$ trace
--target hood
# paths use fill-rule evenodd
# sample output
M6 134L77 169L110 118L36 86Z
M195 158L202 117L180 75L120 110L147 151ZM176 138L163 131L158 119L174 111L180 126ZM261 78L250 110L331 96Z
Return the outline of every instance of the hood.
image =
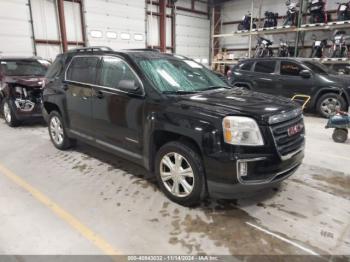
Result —
M22 86L31 87L40 87L41 89L44 79L44 77L30 76L7 76L2 80L5 82L11 84L17 84Z
M233 88L231 89L220 89L202 92L197 94L178 96L182 105L186 105L190 107L195 107L199 110L204 111L210 111L211 113L223 116L239 114L255 118L259 122L267 122L270 116L288 112L297 108L298 107L295 103L288 99L249 91Z

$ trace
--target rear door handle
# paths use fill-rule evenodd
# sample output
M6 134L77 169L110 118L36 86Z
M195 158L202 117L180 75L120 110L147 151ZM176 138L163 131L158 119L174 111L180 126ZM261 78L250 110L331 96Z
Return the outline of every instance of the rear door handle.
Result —
M96 97L100 99L104 98L104 95L102 91L96 91Z
M62 87L64 91L67 91L68 89L68 85L67 84L63 84L63 87Z

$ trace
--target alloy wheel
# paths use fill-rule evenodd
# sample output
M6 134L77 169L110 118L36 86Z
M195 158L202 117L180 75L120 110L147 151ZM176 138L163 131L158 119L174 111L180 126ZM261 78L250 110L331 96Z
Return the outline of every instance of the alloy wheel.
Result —
M171 194L177 197L186 197L190 195L193 190L195 181L194 176L193 170L191 166L185 157L178 153L171 152L163 156L160 162L160 176L164 186Z
M5 102L3 107L3 111L5 119L8 123L11 123L12 118L11 113L11 111L8 103L6 102Z
M341 109L341 104L339 100L335 98L331 97L329 97L322 101L321 106L321 111L328 117L333 115L337 112L336 111Z
M60 145L63 143L64 139L64 134L63 127L60 120L57 116L53 116L50 121L50 130L51 136L53 140L56 145Z

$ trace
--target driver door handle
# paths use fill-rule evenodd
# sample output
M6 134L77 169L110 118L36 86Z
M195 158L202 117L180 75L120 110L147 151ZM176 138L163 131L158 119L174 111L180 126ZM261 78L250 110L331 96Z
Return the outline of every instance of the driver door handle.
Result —
M104 95L102 91L96 91L96 97L100 99L104 98Z

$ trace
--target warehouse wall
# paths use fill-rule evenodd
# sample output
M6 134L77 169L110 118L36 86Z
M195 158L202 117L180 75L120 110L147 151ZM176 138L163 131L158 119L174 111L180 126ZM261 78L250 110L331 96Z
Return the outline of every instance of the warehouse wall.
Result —
M241 20L246 13L251 10L251 1L243 0L232 0L222 5L221 13L222 15L222 22ZM284 1L266 0L255 0L254 17L259 17L259 9L260 1L262 4L261 17L264 18L264 12L267 11L277 12L281 16L285 16L287 9ZM247 48L249 41L248 36L233 36L235 37L223 38L220 39L220 46L231 49ZM327 31L317 31L313 32L309 32L305 33L305 45L312 45L312 34L316 35L317 38L322 39L326 38L331 39L333 32ZM280 39L287 39L291 41L295 41L295 33L286 33L288 34L266 35L265 37L273 41L276 47L279 45ZM222 25L222 33L231 33L237 31L238 23L233 25ZM326 10L336 10L338 0L327 0ZM245 51L234 51L233 53L238 57L246 56L248 51L244 50ZM304 49L300 55L304 56L308 56L311 51L310 49ZM256 37L253 35L253 48L256 44ZM279 19L279 25L282 25L283 19Z
M204 64L208 64L209 60L210 50L210 20L208 16L194 14L182 11L177 11L176 22L176 53L198 60ZM195 8L200 11L207 12L207 4L199 2L196 2ZM187 0L178 0L177 5L185 7L190 9L191 3Z
M80 7L79 3L72 1L64 1L64 7L66 28L67 32L68 48L74 48L82 46L84 30L86 34L86 41L88 46L97 45L109 46L115 50L129 48L144 48L148 46L159 47L159 17L146 15L146 10L159 13L159 6L147 4L147 0L83 0L83 6L84 26L82 26ZM48 59L54 59L57 54L62 52L61 43L61 37L58 19L56 0L0 0L0 52L4 55L24 55L29 56L35 54L33 35L36 43L36 51L38 55ZM181 10L176 10L176 26L175 49L177 53L193 58L204 63L208 63L209 59L210 33L210 18L206 15L193 13ZM172 47L172 39L171 35L172 23L171 17L166 18L166 46ZM195 2L195 10L205 12L209 11L207 5L204 0ZM190 0L178 0L176 6L192 9ZM29 1L31 5L33 24L31 28ZM171 8L167 8L167 15L171 16Z
M180 55L186 56L206 64L209 62L210 50L210 20L207 15L192 13L176 9L175 28L176 33L175 38L175 52ZM159 17L155 15L148 15L147 29L148 33L148 46L159 46L160 41L159 36ZM167 26L166 43L167 47L171 47L171 28L172 18L167 17L166 22ZM208 5L203 1L201 2L195 2L195 11L208 12ZM188 9L192 8L190 0L179 0L175 3L177 7L183 7ZM158 5L154 5L148 4L147 11L155 13L159 13L159 9ZM171 15L171 9L167 7L167 15Z
M128 0L85 0L85 16L88 45L104 45L109 46L115 50L129 48L145 48L146 38L146 2L143 0L132 1Z
M33 49L32 32L30 20L30 14L27 0L1 0L0 3L0 55L33 55Z

